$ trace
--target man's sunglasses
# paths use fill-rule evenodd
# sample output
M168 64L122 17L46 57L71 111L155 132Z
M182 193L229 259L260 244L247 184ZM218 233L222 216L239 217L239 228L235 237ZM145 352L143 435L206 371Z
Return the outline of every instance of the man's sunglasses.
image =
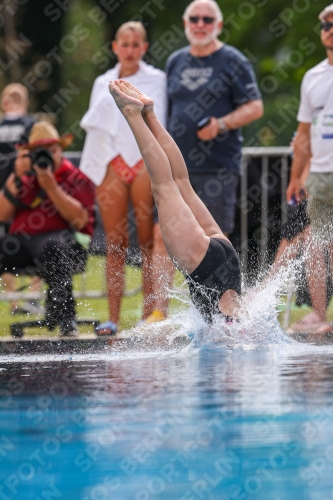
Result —
M333 23L332 23L328 21L323 21L325 22L321 22L321 30L328 32L333 27Z
M189 16L189 19L190 23L195 24L197 24L201 18L203 20L204 24L212 24L215 20L215 18L207 16L199 17L201 16Z

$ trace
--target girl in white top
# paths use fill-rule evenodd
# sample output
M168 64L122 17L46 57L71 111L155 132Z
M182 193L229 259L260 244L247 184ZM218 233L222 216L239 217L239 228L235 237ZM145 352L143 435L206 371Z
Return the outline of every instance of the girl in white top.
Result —
M118 65L96 79L92 90L89 109L81 121L81 125L87 133L83 150L80 168L96 185L97 199L105 231L107 246L107 278L110 321L99 326L98 334L111 334L116 332L119 320L121 300L123 296L125 260L128 243L127 221L129 200L131 199L137 226L138 236L142 257L144 306L143 311L143 320L153 312L154 304L151 265L153 238L153 212L154 204L151 188L150 179L135 140L127 122L109 95L108 88L109 81L122 78L139 87L145 92L153 96L156 104L155 110L161 122L165 125L167 104L166 93L166 76L163 72L148 65L141 60L148 47L146 31L140 22L128 22L119 27L112 48L118 59Z

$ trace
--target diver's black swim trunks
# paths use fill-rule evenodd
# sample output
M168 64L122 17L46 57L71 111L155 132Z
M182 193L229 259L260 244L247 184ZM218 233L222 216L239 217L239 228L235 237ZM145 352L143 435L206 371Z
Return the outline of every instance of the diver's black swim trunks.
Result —
M210 239L210 243L206 254L202 261L199 265L191 274L186 276L186 279L189 287L191 298L194 304L203 316L206 321L211 322L213 315L219 313L218 305L221 297L228 289L235 290L240 296L241 292L241 279L239 259L232 245L223 239Z

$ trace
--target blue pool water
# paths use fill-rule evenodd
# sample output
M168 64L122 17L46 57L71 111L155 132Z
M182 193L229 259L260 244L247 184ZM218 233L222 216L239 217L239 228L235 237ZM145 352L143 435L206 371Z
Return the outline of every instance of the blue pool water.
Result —
M121 499L238 500L248 499L269 500L333 500L333 408L332 403L333 347L299 344L277 334L265 343L249 342L238 335L237 341L210 342L200 339L185 348L169 351L109 352L75 355L4 356L0 358L0 499L49 500L57 498L91 500Z

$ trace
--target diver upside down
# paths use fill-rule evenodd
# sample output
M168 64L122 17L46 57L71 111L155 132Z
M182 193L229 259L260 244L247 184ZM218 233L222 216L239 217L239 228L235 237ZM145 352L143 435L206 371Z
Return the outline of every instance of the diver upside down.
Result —
M194 191L190 183L185 161L178 147L155 115L153 101L128 82L121 80L110 81L109 90L117 105L127 121L134 135L151 179L152 189L158 212L161 232L166 249L177 267L184 275L188 283L192 301L207 322L211 322L214 315L220 312L226 317L237 317L240 309L241 278L239 261L236 252L206 207Z

